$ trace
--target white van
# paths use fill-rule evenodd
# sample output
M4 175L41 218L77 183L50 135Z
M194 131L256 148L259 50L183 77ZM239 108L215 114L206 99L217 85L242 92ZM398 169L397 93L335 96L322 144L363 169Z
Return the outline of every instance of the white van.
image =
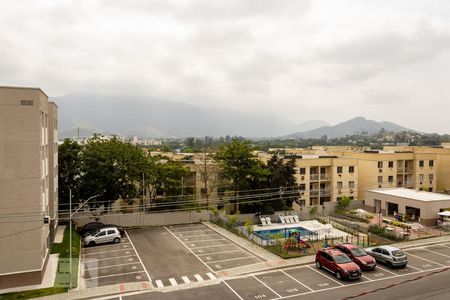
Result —
M121 239L121 235L117 227L106 227L98 230L86 236L83 240L83 244L86 246L95 246L96 244L100 244L113 242L117 244L118 243L120 243Z

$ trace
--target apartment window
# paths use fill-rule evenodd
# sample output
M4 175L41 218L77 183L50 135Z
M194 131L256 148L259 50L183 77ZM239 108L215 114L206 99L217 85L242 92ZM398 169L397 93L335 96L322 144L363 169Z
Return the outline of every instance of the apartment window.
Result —
M432 181L433 181L434 175L433 174L429 174L429 180Z
M433 188L431 187L429 187L428 190L429 192L433 192Z
M349 188L354 188L355 187L355 183L356 182L352 181L347 182L349 183Z
M349 200L353 201L351 200L354 200L354 196L350 196L349 199Z
M343 182L339 181L338 183L337 181L337 187L338 189L342 189L343 187Z
M337 168L337 172L338 174L342 174L343 172L343 167L342 166L338 166Z
M306 168L300 168L300 175L305 175L306 173Z
M394 177L392 176L388 176L388 181L389 183L393 183L394 179Z
M20 100L20 105L25 106L33 106L34 104L33 100Z
M424 162L425 161L421 160L419 162L419 167L424 167Z
M301 184L300 183L299 188L300 191L304 191L306 189L306 185L305 184Z
M434 166L434 162L435 161L431 160L429 162L429 167L433 167Z
M300 200L299 203L300 206L303 207L307 204L306 203L305 200Z
M380 183L384 182L383 181L383 176L378 176L377 182Z
M381 161L378 162L378 167L379 169L383 168L383 162Z
M420 184L422 184L424 180L424 174L419 174L419 178Z
M393 161L389 161L388 163L388 167L391 168L395 167L394 166L394 162Z
M354 166L349 166L349 173L354 173Z

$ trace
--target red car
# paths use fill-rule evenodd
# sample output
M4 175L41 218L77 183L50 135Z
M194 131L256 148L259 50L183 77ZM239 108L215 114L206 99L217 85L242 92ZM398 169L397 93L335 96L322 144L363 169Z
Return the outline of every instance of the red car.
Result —
M359 247L353 244L349 243L340 243L342 244L338 244L334 247L345 254L351 259L363 270L374 270L376 266L376 260L362 249Z
M316 260L315 260L317 268L322 268L334 274L337 279L359 279L361 276L361 270L358 265L353 262L349 257L340 251L336 249L332 248L325 248L318 251L316 255Z

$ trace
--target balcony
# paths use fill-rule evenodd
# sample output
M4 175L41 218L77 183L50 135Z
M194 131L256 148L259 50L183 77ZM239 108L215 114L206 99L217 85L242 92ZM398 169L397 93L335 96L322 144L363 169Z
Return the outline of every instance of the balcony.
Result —
M319 191L315 190L314 191L310 191L310 197L318 197L319 193Z
M321 189L320 192L320 197L330 197L331 195L331 191L328 189Z
M319 174L310 174L310 181L318 181L319 179Z
M331 174L320 174L320 180L323 181L330 181L331 179Z

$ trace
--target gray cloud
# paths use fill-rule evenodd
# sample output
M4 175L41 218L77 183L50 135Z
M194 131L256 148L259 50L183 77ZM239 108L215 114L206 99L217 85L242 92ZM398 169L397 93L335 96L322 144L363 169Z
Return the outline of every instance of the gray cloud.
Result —
M98 0L86 1L66 0L18 1L0 2L0 84L40 86L49 94L56 96L74 92L91 93L128 94L219 107L235 107L245 111L275 114L297 121L314 118L336 123L359 114L378 120L388 119L419 130L448 132L448 126L438 121L447 118L445 111L449 110L450 87L444 78L450 78L450 3L445 0L427 2L418 0L378 1L318 1L203 0L189 1L161 0ZM440 110L423 110L424 101ZM426 121L417 124L417 117L420 113Z

